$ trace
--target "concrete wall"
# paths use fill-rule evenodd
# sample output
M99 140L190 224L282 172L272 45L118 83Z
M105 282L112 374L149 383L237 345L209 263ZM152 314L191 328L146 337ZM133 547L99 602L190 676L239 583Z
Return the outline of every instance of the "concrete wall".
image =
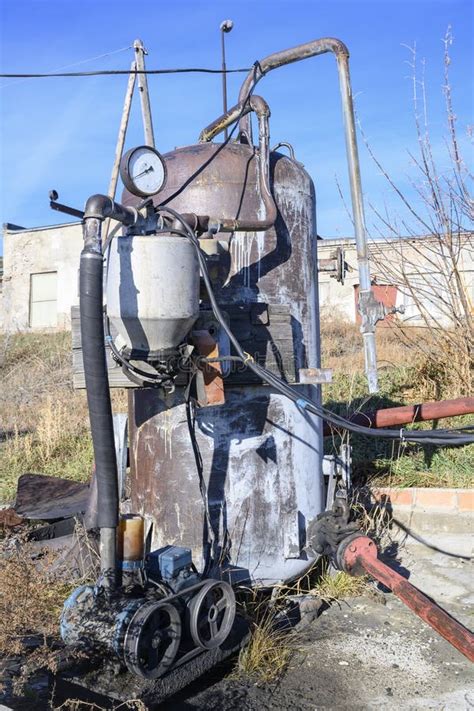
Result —
M70 307L78 304L78 279L79 259L82 246L82 226L79 222L29 230L7 226L4 231L4 268L3 295L0 304L0 328L7 331L30 330L30 294L31 274L57 271L57 329L70 329ZM378 290L377 297L384 298L384 284L397 284L397 277L409 264L418 274L416 278L424 280L425 291L436 293L439 289L439 279L436 275L436 261L433 256L434 245L432 237L421 237L413 239L391 240L374 242L370 244L371 274L381 286ZM345 260L352 269L346 276L345 284L341 285L326 272L319 273L321 307L331 313L338 313L352 323L356 321L355 290L358 284L357 257L353 239L318 240L318 256L320 260L328 259L338 246L345 250ZM459 266L465 286L466 296L474 310L474 232L464 235L459 255ZM414 325L422 324L419 311L404 289L398 286L396 298L396 306L405 305L407 313L396 317ZM446 325L450 323L444 314L439 314L439 321ZM427 293L428 308L434 308ZM393 295L394 289L387 290L387 295Z
M4 229L4 275L0 326L7 331L30 331L30 290L31 274L57 271L57 329L70 329L70 306L78 304L78 279L79 259L83 241L81 223L74 223L42 228L20 230Z
M370 243L369 248L371 271L371 276L379 286L376 297L384 299L384 285L397 287L395 306L405 306L405 313L397 315L398 319L412 325L423 325L424 321L419 309L404 284L406 279L419 289L416 297L422 301L424 313L431 312L435 320L442 325L449 325L450 304L443 305L450 299L442 292L449 287L449 271L445 266L451 262L445 260L439 249L439 244L432 236L379 241ZM338 312L352 322L356 322L355 291L358 284L357 257L354 240L319 240L318 245L318 260L327 259L339 246L345 250L345 260L352 269L346 276L343 286L327 273L319 272L319 290L321 307L331 313ZM456 249L458 260L458 267L464 287L464 293L474 315L474 233L465 233ZM394 290L386 288L388 298Z

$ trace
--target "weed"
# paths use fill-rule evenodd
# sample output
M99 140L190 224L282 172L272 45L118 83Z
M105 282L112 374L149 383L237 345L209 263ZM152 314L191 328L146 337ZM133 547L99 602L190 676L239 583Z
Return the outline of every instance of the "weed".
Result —
M350 575L343 571L339 571L334 573L328 572L324 573L315 587L311 592L326 602L331 602L358 596L364 593L367 587L367 582L365 577L355 577Z
M283 674L287 667L291 657L296 648L296 642L297 638L295 633L282 630L276 627L273 613L268 610L258 622L253 623L250 641L240 652L237 664L237 674L251 677L262 683L268 683L276 680Z

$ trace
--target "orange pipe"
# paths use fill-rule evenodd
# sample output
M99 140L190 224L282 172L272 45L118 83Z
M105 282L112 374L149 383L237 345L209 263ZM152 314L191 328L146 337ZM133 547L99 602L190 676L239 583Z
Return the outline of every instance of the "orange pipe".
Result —
M366 413L358 412L352 414L349 418L351 422L368 427L375 428L390 427L417 422L470 414L474 414L474 397L461 398L388 408ZM331 435L331 427L325 422L324 429L324 435Z

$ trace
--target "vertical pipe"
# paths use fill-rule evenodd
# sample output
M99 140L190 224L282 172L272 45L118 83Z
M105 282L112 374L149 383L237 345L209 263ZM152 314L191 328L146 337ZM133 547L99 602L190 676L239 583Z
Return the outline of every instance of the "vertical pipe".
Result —
M269 55L258 63L257 69L251 70L242 84L239 95L239 104L248 97L250 91L262 77L272 70L291 63L329 52L333 53L337 60L344 126L356 245L358 258L359 282L359 310L362 320L361 331L364 343L365 365L369 393L378 392L375 333L376 322L383 317L371 291L369 263L361 182L349 68L349 51L342 41L334 38L323 38ZM251 138L251 128L250 119L248 115L241 117L240 124L241 131Z
M365 362L365 367L369 392L373 393L378 391L378 384L375 333L375 323L365 309L366 302L371 297L371 283L362 189L352 95L349 68L349 56L344 53L336 53L343 113L345 138L352 206L359 275L359 309L361 313L362 321L361 331L363 335Z
M226 70L225 47L225 33L223 28L221 24L221 46L222 68L222 83L223 105L223 114L227 114L227 85ZM224 140L227 140L228 136L228 131L227 126L224 130Z
M141 105L145 139L145 144L155 148L154 134L152 121L150 101L146 74L142 73L137 73L137 79ZM134 43L134 47L136 55L136 68L138 72L145 72L145 65L144 56L146 51L141 40L137 39Z

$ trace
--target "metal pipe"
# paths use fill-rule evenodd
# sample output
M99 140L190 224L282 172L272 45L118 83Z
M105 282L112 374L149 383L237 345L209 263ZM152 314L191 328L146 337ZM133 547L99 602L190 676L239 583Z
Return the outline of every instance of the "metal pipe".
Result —
M221 49L222 71L222 82L223 104L223 113L225 114L227 111L227 82L226 69L225 46L225 34L230 32L233 27L233 22L230 20L225 20L220 24L221 38ZM224 131L224 140L227 140L228 136L227 127Z
M142 111L142 115L145 139L145 144L152 147L155 147L154 135L151 110L147 80L147 76L145 73L145 66L144 55L147 53L141 40L138 39L134 41L134 47L136 55L136 66L138 73L138 86Z
M379 560L377 547L373 540L364 535L354 534L340 544L337 554L338 563L342 569L352 575L359 575L367 573L387 587L421 619L429 625L445 639L472 662L474 662L474 634L443 610L434 602L399 574Z
M260 61L248 74L241 87L239 95L239 103L244 101L258 81L268 72L281 66L329 52L335 55L338 68L348 166L359 273L359 309L362 320L361 331L364 342L365 366L368 383L369 392L373 393L378 391L375 334L375 324L379 320L381 313L371 291L370 274L362 192L349 67L349 51L343 42L334 38L324 38L272 54ZM248 116L243 116L240 121L240 129L251 141L251 123Z
M376 428L389 427L412 423L470 414L474 414L474 397L468 397L449 400L437 401L377 410L373 412L357 412L348 417L350 421L364 426ZM323 432L325 436L332 434L333 428L325 422Z
M255 112L258 118L259 134L259 146L257 157L258 186L265 210L265 218L261 220L245 220L221 219L210 217L209 222L216 232L255 231L265 231L274 225L277 215L277 209L270 189L269 126L270 109L264 99L258 96L252 96L246 105L238 104L230 109L202 131L199 138L199 142L208 142L236 120L244 113Z

